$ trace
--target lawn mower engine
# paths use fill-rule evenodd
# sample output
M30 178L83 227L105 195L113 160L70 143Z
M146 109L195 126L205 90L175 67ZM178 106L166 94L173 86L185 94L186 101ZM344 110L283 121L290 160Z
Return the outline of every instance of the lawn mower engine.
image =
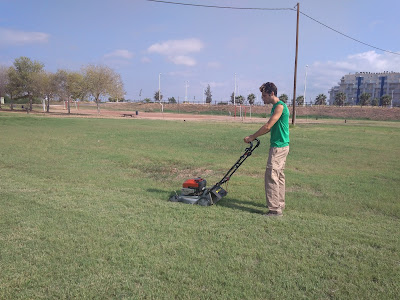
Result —
M197 178L187 180L183 183L181 193L180 195L175 194L168 199L173 202L181 202L189 204L197 204L201 206L209 206L219 201L223 197L227 195L227 192L221 187L216 185L209 189L206 188L207 181L200 177Z
M206 188L207 181L200 177L186 180L183 184L180 196L176 193L169 198L169 201L174 202L181 202L189 204L196 204L202 206L209 206L214 204L220 200L227 195L227 191L220 186L227 182L245 160L252 154L253 150L259 146L259 140L255 138L256 144L250 143L250 146L246 148L244 153L225 175L220 181L210 188Z

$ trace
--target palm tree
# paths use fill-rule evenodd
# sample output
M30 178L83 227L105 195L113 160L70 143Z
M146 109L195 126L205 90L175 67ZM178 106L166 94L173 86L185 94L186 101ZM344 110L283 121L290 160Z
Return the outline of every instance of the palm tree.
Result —
M252 93L248 95L247 99L250 105L253 105L256 97L255 97L254 93Z
M335 97L334 105L341 106L343 106L345 102L346 98L346 94L342 93L344 92L340 92L336 94Z
M287 103L288 100L288 96L286 94L282 94L279 96L279 100L285 102L283 103Z
M238 103L242 105L243 104L245 99L244 96L240 95L235 97L236 99L236 103Z
M323 94L319 94L316 98L315 101L315 105L326 105L326 102L327 96Z
M367 93L363 93L362 95L361 93L360 99L360 103L361 107L367 105L369 105L371 96L371 94Z
M296 101L297 105L302 106L304 103L304 96L303 95L298 97L297 97Z
M153 98L154 98L155 101L158 102L162 100L163 96L160 92L160 96L159 93L159 91L156 91Z
M390 105L392 98L391 100L391 96L387 95L383 95L380 100L381 100L382 106L386 106Z

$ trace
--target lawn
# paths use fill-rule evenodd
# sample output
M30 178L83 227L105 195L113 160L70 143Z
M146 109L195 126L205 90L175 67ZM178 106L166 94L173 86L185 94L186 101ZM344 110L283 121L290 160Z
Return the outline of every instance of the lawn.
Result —
M260 145L229 181L227 197L211 207L202 207L166 201L171 193L179 191L183 180L203 175L211 185L218 181L239 157L245 148L243 137L255 131L261 124L183 122L175 121L52 118L1 113L0 121L0 299L309 299L397 299L400 292L400 201L400 123L364 121L326 124L300 124L291 129L291 151L286 162L287 206L284 218L268 219L261 215L266 212L263 179L270 136L262 137Z

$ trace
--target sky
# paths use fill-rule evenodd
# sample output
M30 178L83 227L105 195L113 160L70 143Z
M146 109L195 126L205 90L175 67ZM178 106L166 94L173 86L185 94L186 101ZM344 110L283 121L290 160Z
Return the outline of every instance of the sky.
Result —
M141 0L0 0L0 65L11 66L16 58L25 56L43 63L46 71L55 72L59 69L78 71L87 64L107 65L121 75L126 93L125 99L135 100L152 99L160 86L164 101L173 96L178 101L204 102L204 89L210 84L213 102L228 102L236 84L236 94L245 96L254 93L260 103L259 86L266 81L274 82L278 88L278 96L284 93L293 98L296 35L296 10L239 10L198 7L159 3ZM349 73L364 72L400 71L400 56L379 50L351 40L300 14L296 96L303 95L306 88L306 102L314 102L316 96L322 93L328 96L328 91L340 81L341 77ZM398 15L400 0L365 1L361 0L299 0L301 12L353 38L376 47L400 54L400 21ZM183 3L253 8L295 8L298 1L282 0L172 0Z

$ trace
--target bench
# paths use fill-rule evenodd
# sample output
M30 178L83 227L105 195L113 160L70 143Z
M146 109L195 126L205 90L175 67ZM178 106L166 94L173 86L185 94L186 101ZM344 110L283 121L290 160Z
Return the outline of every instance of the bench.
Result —
M134 117L134 114L132 113L125 113L121 115L124 117L129 117L127 116L131 117Z

